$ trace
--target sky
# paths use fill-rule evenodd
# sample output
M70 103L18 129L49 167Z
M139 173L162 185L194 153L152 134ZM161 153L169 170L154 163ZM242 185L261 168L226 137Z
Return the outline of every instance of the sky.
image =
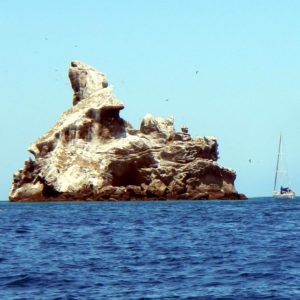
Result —
M67 74L70 60L80 60L107 74L108 82L114 86L115 95L126 104L121 116L137 127L146 113L164 117L174 116L177 131L185 123L193 136L215 136L219 144L219 164L234 169L238 175L235 184L238 191L250 197L271 196L273 188L279 133L283 134L289 174L292 188L300 196L300 139L299 113L300 109L300 1L294 0L185 0L116 0L56 1L13 0L0 2L0 23L1 45L0 76L1 90L0 131L0 199L7 200L13 174L24 165L24 161L31 155L25 149L55 123L61 114L72 105L72 93Z

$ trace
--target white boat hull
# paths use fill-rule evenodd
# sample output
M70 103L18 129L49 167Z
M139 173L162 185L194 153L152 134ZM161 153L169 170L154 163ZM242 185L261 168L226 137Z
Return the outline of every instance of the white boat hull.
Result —
M275 191L273 193L273 197L277 199L294 199L295 197L295 193L291 191L292 192L279 193L281 192Z

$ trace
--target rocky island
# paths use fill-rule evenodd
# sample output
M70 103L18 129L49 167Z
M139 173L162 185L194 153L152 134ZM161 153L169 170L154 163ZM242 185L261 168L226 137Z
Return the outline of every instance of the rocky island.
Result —
M120 112L124 107L123 103L114 96L112 87L108 83L104 74L89 66L78 61L72 61L69 70L69 76L74 93L73 100L73 106L62 115L56 124L27 149L35 157L26 161L24 167L14 175L9 197L10 201L40 201L109 200L113 201L122 200L228 199L246 199L244 195L237 192L234 186L236 175L232 169L222 167L217 164L218 154L218 147L217 140L213 137L191 137L186 127L182 128L180 132L176 132L173 123L173 118L159 118L148 114L143 118L139 129L135 129L126 121L120 117Z

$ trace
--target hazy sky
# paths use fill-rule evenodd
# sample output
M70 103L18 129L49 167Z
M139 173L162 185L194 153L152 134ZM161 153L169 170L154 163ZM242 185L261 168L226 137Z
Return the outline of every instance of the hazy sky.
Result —
M249 196L268 196L272 193L278 141L280 131L284 135L290 175L293 189L299 194L300 162L299 118L300 104L300 1L282 0L205 1L197 0L137 0L35 1L31 0L21 1L12 0L0 2L1 60L0 65L1 99L0 134L0 199L7 199L12 177L28 157L27 147L56 122L61 113L72 105L72 91L66 74L71 60L80 60L93 66L107 74L108 80L114 87L116 96L126 104L121 116L138 127L141 119L148 112L158 116L174 116L177 130L183 124L188 126L192 135L214 135L218 138L221 165L235 169L237 173L236 188Z

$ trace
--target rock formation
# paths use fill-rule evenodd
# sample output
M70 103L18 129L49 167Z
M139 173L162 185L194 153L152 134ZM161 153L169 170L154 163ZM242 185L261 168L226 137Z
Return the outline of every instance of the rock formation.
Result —
M173 118L158 118L148 114L143 119L139 129L135 129L118 115L125 106L113 94L112 87L108 85L105 75L91 67L75 60L71 65L69 71L69 76L74 93L72 107L64 113L53 127L28 148L33 155L35 160L30 159L26 161L24 167L14 175L9 197L11 201L91 200L146 200L169 199L244 199L244 195L237 193L234 186L234 182L236 175L233 170L219 166L216 161L218 157L217 142L214 137L192 138L188 132L187 128L183 127L181 132L176 132L173 125Z

